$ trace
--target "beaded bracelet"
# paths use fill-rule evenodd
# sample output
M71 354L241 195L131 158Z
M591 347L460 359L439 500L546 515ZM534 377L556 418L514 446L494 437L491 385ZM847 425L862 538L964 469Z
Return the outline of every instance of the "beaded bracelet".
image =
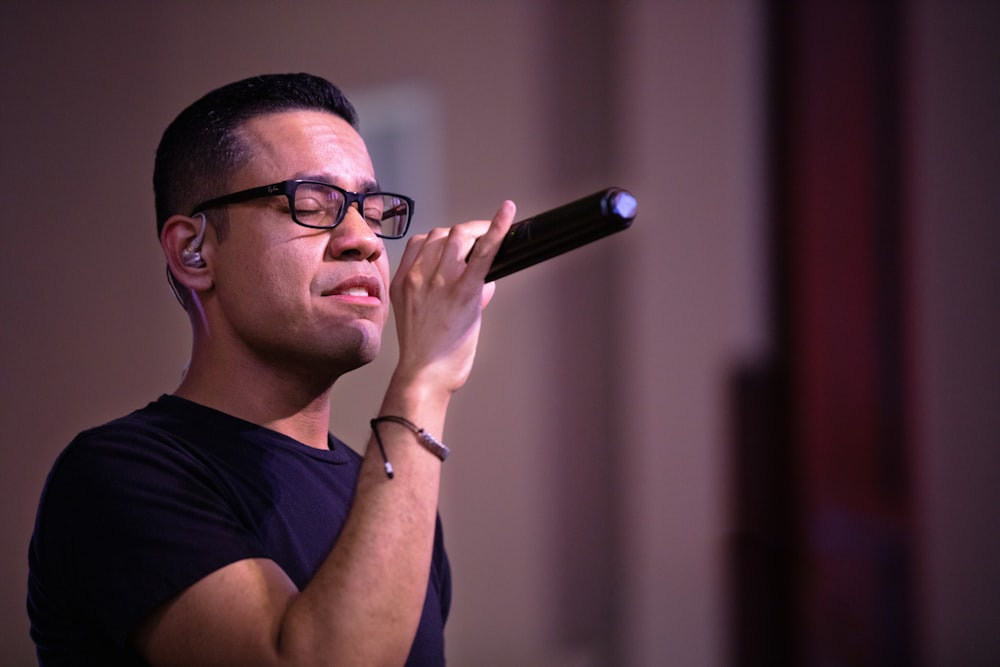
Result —
M388 479L394 478L394 469L387 457L384 446L377 427L381 422L392 422L404 426L415 434L419 443L429 451L438 457L442 462L446 460L450 453L450 449L440 441L432 435L403 417L389 415L375 418L369 421L382 457Z

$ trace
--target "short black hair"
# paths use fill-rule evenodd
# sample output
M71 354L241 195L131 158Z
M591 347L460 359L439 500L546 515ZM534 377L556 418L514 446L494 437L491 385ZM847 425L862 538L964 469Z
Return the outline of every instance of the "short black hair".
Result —
M324 78L306 73L265 74L234 82L211 91L184 109L165 130L156 153L153 180L158 236L169 217L178 213L186 215L202 201L225 194L234 172L248 161L251 153L237 132L243 124L259 115L301 109L327 111L341 117L357 130L358 118L355 109L340 89Z

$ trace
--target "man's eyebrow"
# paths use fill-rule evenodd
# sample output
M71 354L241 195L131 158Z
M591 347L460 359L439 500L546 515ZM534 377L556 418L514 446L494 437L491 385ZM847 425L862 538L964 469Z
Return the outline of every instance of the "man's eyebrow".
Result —
M291 180L305 180L319 182L342 187L337 183L337 179L328 173L298 172L292 175ZM381 190L380 186L377 180L366 180L361 182L358 192L363 193L376 192Z

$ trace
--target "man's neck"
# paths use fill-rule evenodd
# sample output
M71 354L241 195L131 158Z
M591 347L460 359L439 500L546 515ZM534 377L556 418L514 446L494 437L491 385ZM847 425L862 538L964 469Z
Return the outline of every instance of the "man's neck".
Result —
M237 370L222 364L205 365L193 362L175 393L178 396L281 433L312 447L326 449L328 445L330 406L329 402L332 382L311 381L289 374L281 375L268 369L250 370L245 368Z

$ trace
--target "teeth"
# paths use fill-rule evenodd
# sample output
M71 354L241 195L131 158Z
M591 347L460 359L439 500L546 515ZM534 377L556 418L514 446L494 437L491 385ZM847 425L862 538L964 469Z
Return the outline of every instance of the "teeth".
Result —
M350 288L343 291L342 294L349 296L369 296L367 289L359 287L353 287L355 288Z

